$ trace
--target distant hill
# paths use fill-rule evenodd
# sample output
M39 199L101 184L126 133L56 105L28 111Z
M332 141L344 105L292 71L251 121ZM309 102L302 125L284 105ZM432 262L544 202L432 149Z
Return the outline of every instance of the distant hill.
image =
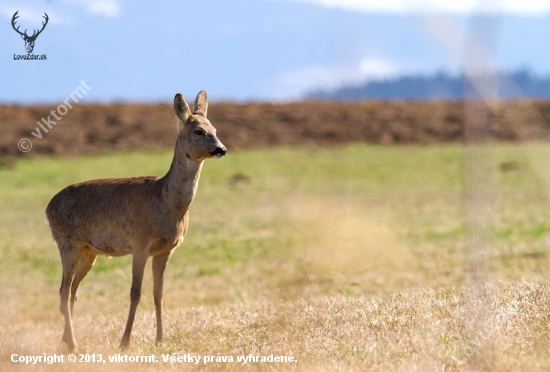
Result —
M318 90L310 92L306 97L311 99L334 100L353 100L370 99L391 100L395 99L410 100L452 99L477 98L479 94L464 76L454 76L444 73L438 73L431 76L407 76L391 79L376 81L370 81L360 85L352 86L347 86L333 90ZM501 73L484 77L488 79L497 79L497 87L498 97L505 99L522 98L522 97L544 99L550 99L550 78L540 78L526 71L518 71L511 73Z

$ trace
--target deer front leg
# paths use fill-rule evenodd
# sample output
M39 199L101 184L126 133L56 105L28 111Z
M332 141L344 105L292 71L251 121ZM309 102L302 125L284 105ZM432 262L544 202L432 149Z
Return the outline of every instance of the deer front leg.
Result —
M172 251L167 252L153 257L152 267L153 275L153 281L154 285L153 289L154 295L154 300L156 312L156 319L157 327L156 340L156 344L158 345L162 344L163 338L162 304L163 297L164 274L169 259L171 255Z
M130 344L130 337L137 307L139 303L141 295L141 289L145 266L148 258L148 256L144 254L135 253L133 257L132 266L132 284L130 294L131 303L126 327L119 347L126 350Z

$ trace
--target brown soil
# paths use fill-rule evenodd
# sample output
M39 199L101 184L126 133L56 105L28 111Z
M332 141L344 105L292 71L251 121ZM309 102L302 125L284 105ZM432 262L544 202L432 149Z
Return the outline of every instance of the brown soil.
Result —
M210 103L208 117L217 128L219 137L229 149L252 148L282 145L315 144L324 145L359 141L384 144L454 142L464 140L464 117L475 110L465 110L465 102L384 102L370 101L351 103L309 101L284 104L266 103ZM75 105L41 140L31 135L42 118L47 118L54 105L18 106L9 105L0 106L0 155L15 156L31 156L41 154L89 154L104 151L123 151L144 148L172 148L175 140L175 121L170 104L120 104L104 104ZM496 111L488 115L490 126L490 137L499 140L525 141L550 139L550 102L511 101L501 103ZM17 145L21 138L32 139L33 147L29 153L19 152Z

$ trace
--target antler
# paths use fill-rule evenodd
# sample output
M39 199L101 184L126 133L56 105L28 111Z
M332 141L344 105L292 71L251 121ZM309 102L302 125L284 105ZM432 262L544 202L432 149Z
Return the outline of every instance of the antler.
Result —
M34 30L33 35L29 38L35 38L43 31L46 26L48 22L49 18L46 12L44 17L43 15L43 18L45 18L45 24L43 21L43 25L41 30L37 32L37 30Z
M28 38L28 35L26 35L26 31L25 29L25 33L20 32L19 29L19 25L16 29L15 25L16 19L19 18L18 13L18 11L16 11L13 16L12 19L12 23L11 21L12 26L16 32L17 32L22 36L27 36Z

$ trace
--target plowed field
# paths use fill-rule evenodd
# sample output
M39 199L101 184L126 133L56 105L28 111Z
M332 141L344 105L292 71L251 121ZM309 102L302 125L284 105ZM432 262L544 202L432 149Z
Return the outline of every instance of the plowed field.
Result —
M318 144L322 145L355 142L379 143L383 144L453 142L462 141L464 137L464 122L467 112L465 102L382 102L370 101L351 103L309 101L283 104L269 103L254 103L240 104L225 102L212 102L209 107L208 117L218 130L218 136L230 150L240 148L258 148L281 145ZM42 140L32 135L43 118L47 121L50 111L56 109L55 104L30 106L6 105L0 106L0 155L17 156L31 156L41 154L87 154L105 151L123 151L144 148L164 148L173 146L175 137L175 121L170 104L94 104L76 105L58 120L49 116L56 124L46 133L41 129ZM493 139L517 141L550 139L550 102L511 101L502 103L489 115L490 135ZM19 151L17 145L21 138L31 139L33 146L27 154Z

